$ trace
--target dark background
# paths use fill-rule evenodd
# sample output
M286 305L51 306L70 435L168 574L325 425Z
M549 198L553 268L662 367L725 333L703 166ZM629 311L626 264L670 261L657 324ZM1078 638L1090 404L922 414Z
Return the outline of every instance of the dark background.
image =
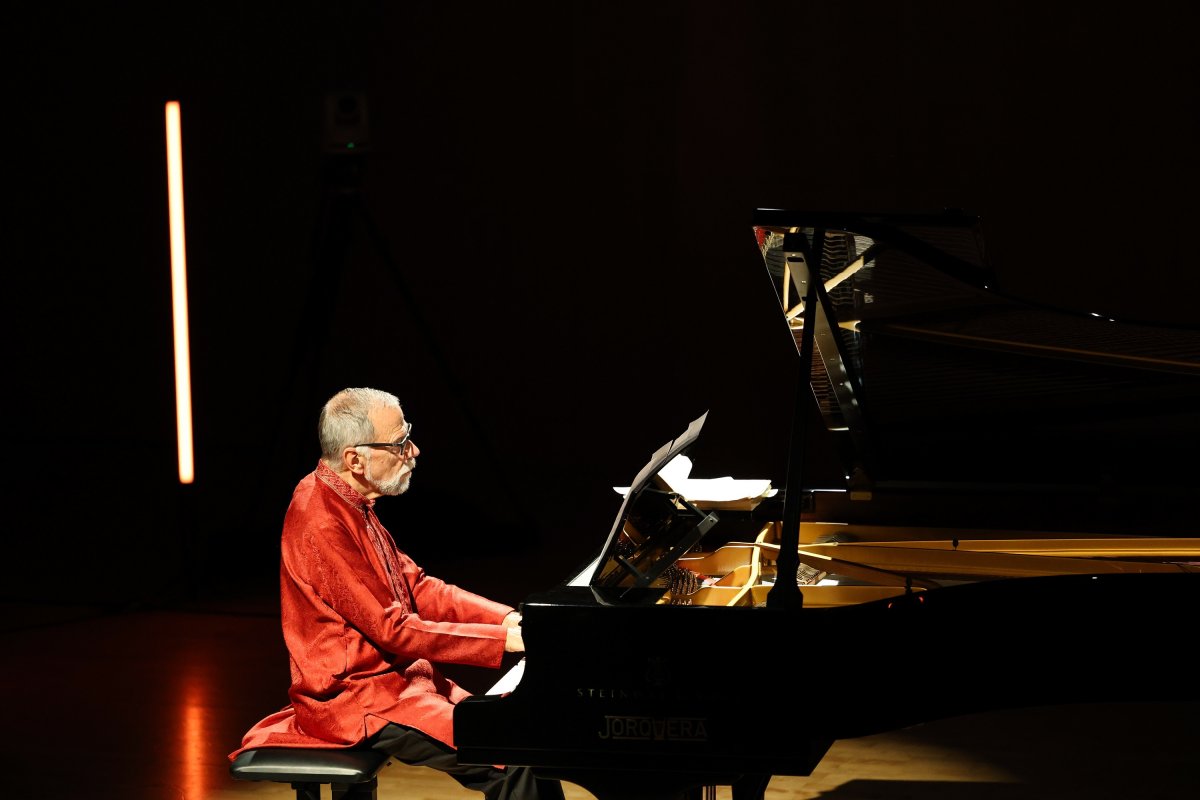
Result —
M293 485L318 459L315 425L321 403L343 386L374 385L400 395L423 450L410 493L380 502L380 514L402 546L432 572L513 603L574 573L605 539L625 486L654 450L709 410L695 474L784 479L793 396L794 349L782 332L749 224L755 207L915 211L961 208L979 214L1004 292L1131 320L1194 323L1197 279L1191 245L1197 178L1196 13L1191 4L1146 2L1111 14L1086 3L844 3L770 2L376 3L358 2L176 3L133 10L75 2L9 12L5 281L7 416L16 436L7 461L6 600L122 606L275 591L278 530ZM177 485L163 104L182 102L197 483Z

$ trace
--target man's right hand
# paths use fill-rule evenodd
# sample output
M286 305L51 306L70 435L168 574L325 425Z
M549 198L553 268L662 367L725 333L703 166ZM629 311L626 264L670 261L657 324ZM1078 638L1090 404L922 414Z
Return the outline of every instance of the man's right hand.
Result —
M511 653L518 652L524 652L524 647L521 628L520 626L507 628L506 633L505 652Z

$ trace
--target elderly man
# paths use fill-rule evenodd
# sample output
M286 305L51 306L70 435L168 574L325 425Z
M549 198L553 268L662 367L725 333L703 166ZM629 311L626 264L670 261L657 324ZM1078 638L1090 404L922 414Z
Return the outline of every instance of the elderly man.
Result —
M492 800L560 799L564 796L559 782L535 779L529 769L459 765L454 745L452 715L454 705L470 694L439 671L438 663L500 668L505 652L524 652L518 611L425 574L398 546L373 511L376 498L407 492L420 453L397 397L375 388L348 388L334 395L321 410L318 428L322 455L315 470L298 483L283 522L281 580L281 624L291 663L290 704L251 727L231 759L246 749L270 746L305 747L372 747L386 752L403 762L441 770Z

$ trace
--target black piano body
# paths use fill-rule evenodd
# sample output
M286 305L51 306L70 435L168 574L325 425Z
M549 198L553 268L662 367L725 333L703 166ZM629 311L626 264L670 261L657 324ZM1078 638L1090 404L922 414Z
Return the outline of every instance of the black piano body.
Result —
M786 486L775 498L749 498L742 508L714 508L675 492L662 478L663 467L695 446L705 417L658 451L632 484L598 559L573 580L524 601L525 672L510 693L472 698L455 709L455 733L462 761L524 765L582 786L602 799L694 797L703 786L732 785L735 797L760 797L771 775L809 775L833 742L972 712L1070 703L1196 699L1191 627L1200 609L1200 542L1192 524L1200 424L1200 330L1165 328L1034 306L996 292L982 249L978 220L966 215L862 215L759 210L754 232L807 388L797 398ZM822 485L805 474L815 414L843 481Z

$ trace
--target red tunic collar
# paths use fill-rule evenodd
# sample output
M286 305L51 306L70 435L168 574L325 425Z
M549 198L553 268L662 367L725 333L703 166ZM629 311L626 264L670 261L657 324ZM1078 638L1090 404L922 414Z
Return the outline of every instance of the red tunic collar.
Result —
M374 500L365 497L347 483L322 459L318 463L314 474L352 507L361 510L364 506L373 510Z

